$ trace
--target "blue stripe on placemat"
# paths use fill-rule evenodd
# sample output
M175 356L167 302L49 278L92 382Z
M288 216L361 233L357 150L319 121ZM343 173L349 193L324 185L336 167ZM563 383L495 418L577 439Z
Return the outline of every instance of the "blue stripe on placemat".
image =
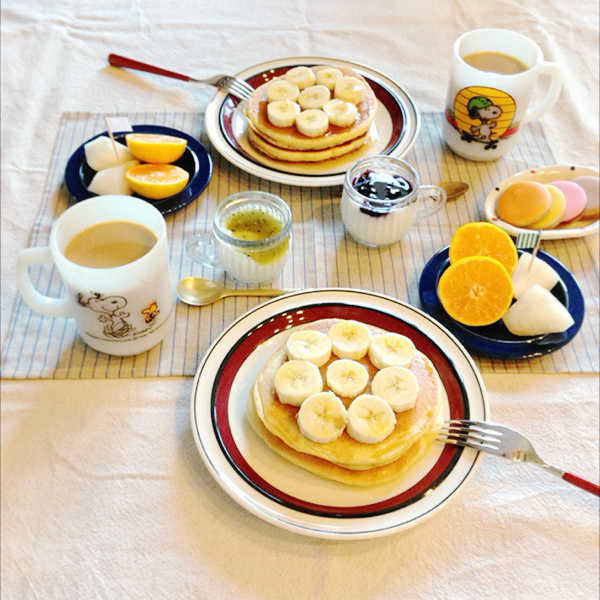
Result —
M471 188L464 197L448 203L446 209L412 229L402 242L387 248L369 249L354 243L344 230L339 212L340 187L300 188L258 179L231 165L211 148L204 132L202 113L156 113L126 114L132 124L159 124L185 131L198 138L210 152L214 162L213 178L199 199L167 218L170 267L174 280L191 274L220 280L227 285L243 287L218 270L192 263L185 253L185 243L192 236L209 229L216 204L231 193L246 189L263 189L288 200L293 216L293 258L272 286L301 288L335 286L372 289L419 306L417 285L420 272L429 257L448 242L455 228L466 221L483 220L483 204L488 191L510 174L528 167L554 163L554 159L539 122L524 127L522 143L500 161L474 164L446 150L441 138L442 114L424 114L420 137L406 159L417 167L424 184L445 180L464 180ZM192 375L209 344L231 321L261 301L256 298L229 298L201 309L178 303L173 328L160 346L135 357L108 357L89 348L77 337L73 319L43 317L33 312L17 297L2 350L2 376L8 378L108 378L148 376ZM527 361L476 359L483 372L597 372L599 359L591 349L598 348L598 265L584 239L544 241L544 248L574 272L588 302L593 302L579 335L568 345L551 355ZM40 209L30 235L30 245L46 245L53 220L66 206L68 196L62 184L64 167L70 154L84 141L105 128L100 114L68 113L62 117L53 151ZM62 285L55 268L45 265L32 268L33 278L41 292L59 296Z

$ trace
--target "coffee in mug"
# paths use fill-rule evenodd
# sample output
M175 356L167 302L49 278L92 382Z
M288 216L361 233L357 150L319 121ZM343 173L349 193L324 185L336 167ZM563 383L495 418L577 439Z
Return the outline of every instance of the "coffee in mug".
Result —
M113 355L131 355L146 351L160 342L169 330L169 326L174 316L175 299L174 286L169 274L166 223L161 213L148 202L134 197L113 195L97 197L82 201L68 208L53 224L48 247L27 248L20 253L17 262L17 285L25 301L35 310L45 315L75 318L80 337L92 348ZM28 272L28 264L53 262L65 285L66 293L62 298L48 297L36 290Z
M516 32L500 29L481 29L468 32L459 37L454 44L452 69L448 90L443 131L444 140L455 153L470 160L481 161L497 159L515 146L518 141L521 129L525 123L538 118L550 108L558 98L562 82L562 76L558 64L544 61L541 49L530 39ZM536 82L541 74L550 75L550 83L547 91L539 100L536 96Z

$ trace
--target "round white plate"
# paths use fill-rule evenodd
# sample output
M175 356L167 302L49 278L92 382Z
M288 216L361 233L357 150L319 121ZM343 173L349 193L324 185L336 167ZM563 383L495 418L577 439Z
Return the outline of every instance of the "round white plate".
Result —
M599 170L587 167L564 165L553 165L539 168L524 170L498 183L489 193L486 199L484 209L487 220L503 229L512 236L516 236L520 233L529 232L533 230L514 226L500 219L496 214L495 209L497 198L510 184L521 181L534 181L544 184L557 180L570 180L583 175L599 176ZM578 220L554 229L541 230L541 239L565 239L590 235L599 231L599 220Z
M478 466L480 455L472 449L434 443L428 453L400 480L370 488L358 488L323 479L290 463L272 451L252 430L246 419L246 406L252 385L265 363L281 342L281 335L292 327L325 318L340 317L358 320L409 336L419 350L428 356L437 369L445 391L444 417L486 420L490 417L483 383L475 365L467 352L452 334L424 312L392 298L365 291L334 288L297 292L268 301L256 307L231 324L211 346L198 367L191 399L191 427L200 454L211 474L224 490L245 509L272 524L297 533L322 538L352 539L382 536L414 526L439 511L466 483Z
M323 57L309 57L284 58L255 65L235 74L255 87L283 73L293 66L326 64L350 67L363 76L370 84L377 98L377 110L373 125L369 131L370 141L361 149L339 158L314 164L306 163L292 163L271 159L253 148L247 140L247 123L243 111L246 104L218 89L206 110L205 123L208 136L212 144L225 159L248 173L279 183L310 187L317 187L343 184L344 175L349 166L360 157L376 154L386 154L400 158L410 150L416 140L420 127L420 115L412 99L402 87L386 76L366 66L348 61Z

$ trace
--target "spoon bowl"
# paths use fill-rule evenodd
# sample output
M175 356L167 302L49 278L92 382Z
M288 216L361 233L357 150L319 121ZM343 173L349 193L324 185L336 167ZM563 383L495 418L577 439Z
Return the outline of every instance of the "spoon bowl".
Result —
M275 297L295 290L284 290L269 288L240 289L226 288L221 283L197 277L190 276L182 279L178 282L176 289L177 295L180 300L185 303L196 306L202 306L210 304L224 297L231 296L246 296Z
M469 185L465 182L457 181L445 181L437 184L446 191L447 201L456 199L461 196L469 189Z

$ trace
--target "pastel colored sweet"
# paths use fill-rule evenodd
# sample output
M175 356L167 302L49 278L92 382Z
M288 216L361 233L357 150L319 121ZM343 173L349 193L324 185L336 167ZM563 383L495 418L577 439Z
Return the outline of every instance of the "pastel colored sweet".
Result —
M587 204L581 215L583 218L597 218L600 214L600 178L597 176L581 176L573 179L572 181L584 189L587 199Z
M565 223L573 220L580 215L586 206L587 200L586 193L582 187L572 181L564 180L550 181L550 183L561 190L565 197L566 205L565 213L561 222Z
M551 229L561 222L565 213L566 207L566 201L563 192L555 186L547 183L545 186L549 192L551 197L551 206L545 215L540 220L528 226L532 229Z
M530 181L520 181L512 184L505 189L498 198L496 202L496 213L499 218L506 222L519 227L526 227L540 220L548 211L552 203L550 193L545 186L539 183Z

